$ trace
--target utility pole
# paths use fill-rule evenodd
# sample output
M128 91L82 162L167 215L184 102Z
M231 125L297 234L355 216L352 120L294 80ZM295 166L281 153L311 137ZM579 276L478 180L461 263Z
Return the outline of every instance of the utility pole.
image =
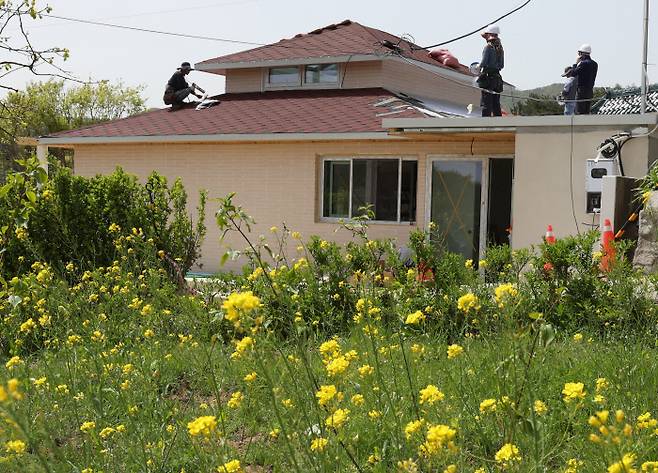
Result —
M644 0L644 10L643 29L644 33L643 38L643 56L641 81L641 103L640 114L646 114L647 96L647 71L648 49L648 39L649 17L649 0Z

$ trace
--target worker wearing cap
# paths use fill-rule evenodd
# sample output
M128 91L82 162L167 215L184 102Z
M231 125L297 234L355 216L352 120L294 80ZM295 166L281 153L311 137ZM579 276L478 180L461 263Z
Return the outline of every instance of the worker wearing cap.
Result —
M477 80L478 86L482 89L481 99L482 117L498 116L502 115L499 93L503 91L503 80L500 73L504 66L504 51L499 37L500 29L497 25L489 25L481 34L487 43L483 51L482 59L480 63L480 73Z
M573 75L573 66L568 66L570 67L566 67L562 76L568 79L565 84L560 98L564 103L564 115L575 115L576 101L575 103L576 95L576 87L577 89L576 79Z
M589 114L591 109L591 100L593 97L593 91L598 69L598 65L595 61L591 59L591 46L588 44L583 44L579 49L577 62L573 67L572 74L576 79L577 88L576 91L576 114Z
M192 69L189 62L183 62L176 72L172 75L167 84L163 99L166 105L172 105L172 110L178 109L182 106L184 99L188 97L190 94L194 95L198 98L202 97L195 93L195 84L189 85L185 79L185 77Z

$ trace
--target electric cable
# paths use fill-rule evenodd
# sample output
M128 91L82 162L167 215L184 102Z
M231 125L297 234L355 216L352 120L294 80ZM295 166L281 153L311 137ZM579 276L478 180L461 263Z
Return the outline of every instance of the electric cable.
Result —
M495 19L481 27L477 29L452 39L433 45L425 47L412 46L412 48L425 49L429 49L446 45L457 41L465 38L474 34L478 33L488 26L492 24L496 23L505 18L520 10L529 4L533 0L526 0L525 2L511 11Z
M323 51L320 46L314 47L281 44L277 43L262 43L232 39L172 32L147 28L137 27L84 19L68 17L43 13L40 16L85 24L142 32L171 36L220 42L260 47L267 46L271 47L295 49L311 51ZM341 53L346 55L349 54L355 55L360 53L355 51L347 51Z
M440 77L448 81L453 82L463 87L475 89L479 91L510 98L517 101L526 100L537 102L552 103L556 101L553 99L546 99L531 97L522 97L501 92L497 92L487 89L482 88L476 85L464 83L464 82L451 78L436 71L426 69L409 58L399 53L392 51L387 55L393 55L403 60L409 64L424 70ZM573 103L584 102L590 102L594 99L575 99L569 101ZM604 87L604 89L607 93L610 90Z

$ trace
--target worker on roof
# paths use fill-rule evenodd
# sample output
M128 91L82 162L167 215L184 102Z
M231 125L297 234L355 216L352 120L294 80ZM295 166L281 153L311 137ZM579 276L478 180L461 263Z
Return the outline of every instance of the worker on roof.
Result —
M572 74L577 79L576 102L576 114L589 114L591 109L591 104L593 96L593 91L598 69L598 65L595 61L591 59L591 46L588 44L583 44L578 51L577 63L574 64Z
M165 105L172 105L172 110L180 109L185 100L190 94L195 95L198 99L203 97L195 92L197 88L196 84L189 85L186 80L185 77L192 69L189 62L183 62L176 72L172 75L167 84L163 98Z
M482 117L498 116L502 115L500 100L500 94L503 90L503 81L500 71L504 66L504 51L499 37L500 29L497 25L493 24L485 28L481 35L486 41L486 45L483 51L482 59L479 65L480 71L477 81L478 86L482 89L481 97Z
M576 101L575 103L576 95L576 79L573 73L573 67L571 66L566 67L562 76L563 77L567 78L560 97L562 103L564 101L564 115L575 115Z

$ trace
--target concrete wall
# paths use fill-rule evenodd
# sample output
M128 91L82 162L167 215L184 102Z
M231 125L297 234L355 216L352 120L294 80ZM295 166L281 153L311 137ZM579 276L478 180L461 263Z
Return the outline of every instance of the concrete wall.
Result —
M513 200L513 223L512 244L514 248L522 248L540 242L548 224L552 224L557 237L585 231L592 228L584 224L599 224L598 217L594 218L585 212L585 182L586 160L596 156L596 148L604 140L620 130L613 129L593 131L578 127L574 128L572 153L572 136L569 126L549 129L535 128L520 129L516 136ZM631 139L623 148L623 165L626 176L643 177L648 169L648 138ZM572 211L572 195L575 215ZM570 180L573 188L572 194Z
M420 225L424 225L425 203L429 198L426 187L426 175L427 155L463 156L472 154L481 156L510 155L515 151L513 141L488 141L465 136L457 136L452 138L438 138L434 141L383 142L379 141L207 144L109 145L81 145L75 147L75 173L85 176L110 173L119 166L143 179L153 170L159 171L169 179L182 178L190 198L190 209L195 209L198 200L197 189L207 189L211 200L237 191L236 202L255 218L254 239L260 234L268 235L268 229L285 221L289 228L301 232L305 239L312 235L318 235L325 239L346 242L351 236L345 231L336 231L338 224L320 221L318 215L320 158L324 156L395 156L416 157L418 161L417 219ZM220 246L219 237L214 221L215 204L210 200L206 214L208 233L202 250L201 271L212 272L219 269L219 260L225 249ZM406 224L372 224L369 233L374 238L395 238L402 244L406 243L410 229L417 226ZM247 245L234 235L229 235L225 242L233 249L242 249ZM226 269L238 270L242 263L227 263Z

